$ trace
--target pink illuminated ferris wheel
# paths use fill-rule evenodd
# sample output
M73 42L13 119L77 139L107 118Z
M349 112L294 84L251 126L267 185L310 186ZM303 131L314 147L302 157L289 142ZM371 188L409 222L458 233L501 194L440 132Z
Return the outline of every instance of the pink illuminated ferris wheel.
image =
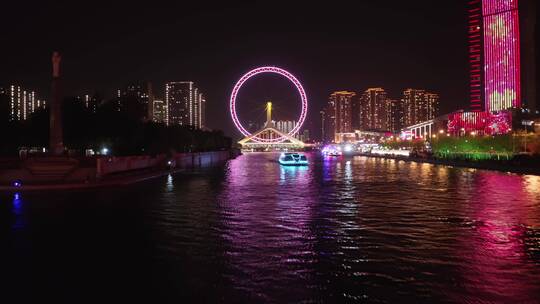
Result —
M301 84L295 76L283 69L276 67L260 67L250 71L243 75L235 85L232 91L230 99L230 111L233 122L237 128L244 136L249 137L254 141L260 143L277 143L285 141L289 137L293 137L300 129L305 121L307 113L308 103L305 91ZM296 125L287 135L287 137L283 136L269 139L260 137L252 134L246 130L238 118L236 110L236 101L238 93L241 88L246 81L255 76L264 73L273 73L283 76L293 83L297 90L300 96L302 106L300 116Z

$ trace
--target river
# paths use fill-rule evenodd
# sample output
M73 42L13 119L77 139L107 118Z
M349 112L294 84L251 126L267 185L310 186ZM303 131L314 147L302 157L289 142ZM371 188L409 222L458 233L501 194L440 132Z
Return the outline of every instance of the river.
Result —
M14 193L0 193L0 262L3 281L0 287L2 303L47 302L91 303L102 302L247 302L251 303L316 302L421 303L538 302L540 294L540 177L364 157L325 159L309 153L311 164L307 167L282 167L276 162L277 154L251 153L230 161L223 167L165 177L127 187L100 190Z

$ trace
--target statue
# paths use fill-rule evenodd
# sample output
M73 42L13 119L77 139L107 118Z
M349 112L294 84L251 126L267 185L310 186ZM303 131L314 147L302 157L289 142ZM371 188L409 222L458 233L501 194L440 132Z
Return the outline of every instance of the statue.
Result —
M57 78L60 77L60 65L61 57L59 53L59 52L54 51L52 56L53 74L53 78Z

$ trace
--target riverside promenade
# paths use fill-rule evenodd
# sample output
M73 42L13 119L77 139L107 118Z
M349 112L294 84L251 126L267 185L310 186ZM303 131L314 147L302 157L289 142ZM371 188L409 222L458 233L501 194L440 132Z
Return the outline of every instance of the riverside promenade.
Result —
M148 156L103 157L91 158L76 158L62 157L54 158L48 157L42 158L36 157L23 160L5 160L1 163L0 172L0 191L26 191L86 189L102 187L123 186L170 174L192 171L198 169L222 165L227 161L239 155L239 151L234 150L186 153L178 153L171 156L162 155Z
M365 153L355 154L355 155L360 156L398 160L409 162L429 163L431 164L455 167L470 168L474 169L489 170L529 175L540 175L540 166L538 163L531 160L527 161L513 160L490 160L476 161L453 159L430 158L395 155L385 155Z

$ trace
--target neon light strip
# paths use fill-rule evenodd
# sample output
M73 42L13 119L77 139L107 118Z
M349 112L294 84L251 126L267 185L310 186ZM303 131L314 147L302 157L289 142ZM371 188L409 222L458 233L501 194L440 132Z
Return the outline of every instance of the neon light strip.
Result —
M299 130L305 121L308 107L307 97L303 87L296 77L287 71L277 67L259 67L244 74L236 84L233 89L230 99L230 111L233 122L237 128L244 136L249 137L254 141L260 143L277 143L285 141L287 139L281 136L277 138L271 138L267 139L252 135L251 133L244 128L238 118L236 111L236 101L237 95L240 89L245 82L256 75L264 73L273 73L281 75L285 77L294 84L300 94L302 106L300 117L296 126L287 134L292 137L299 131Z
M483 78L482 67L482 54L483 50L482 41L482 1L480 0L469 1L469 49L470 93L470 104L473 111L481 111L483 106L482 93Z

